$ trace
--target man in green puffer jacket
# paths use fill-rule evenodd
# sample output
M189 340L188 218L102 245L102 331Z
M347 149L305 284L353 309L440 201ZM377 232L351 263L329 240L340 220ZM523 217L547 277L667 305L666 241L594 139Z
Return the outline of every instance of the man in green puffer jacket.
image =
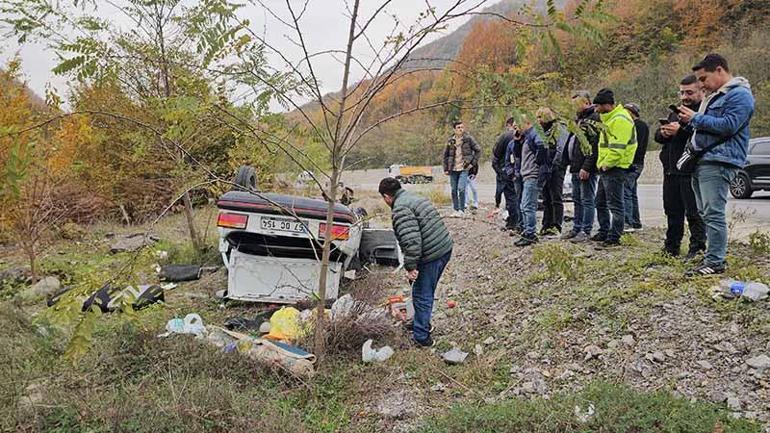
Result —
M397 239L404 256L404 265L409 280L412 284L412 298L415 312L413 330L413 339L421 347L430 347L434 343L431 337L431 319L434 295L439 280L451 257L453 242L448 231L436 209L428 199L403 190L398 180L391 178L384 178L379 185L379 192L392 211L392 224Z

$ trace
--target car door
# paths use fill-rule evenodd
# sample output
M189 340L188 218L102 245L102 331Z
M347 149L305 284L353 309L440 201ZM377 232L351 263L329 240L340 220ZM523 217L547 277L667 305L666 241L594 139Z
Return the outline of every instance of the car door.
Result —
M749 163L746 170L752 180L752 184L756 187L770 187L770 137L764 137L755 140L750 150Z

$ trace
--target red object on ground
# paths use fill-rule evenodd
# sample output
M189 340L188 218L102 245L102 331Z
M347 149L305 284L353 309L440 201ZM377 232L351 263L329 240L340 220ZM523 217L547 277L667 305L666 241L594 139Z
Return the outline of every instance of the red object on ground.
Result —
M456 301L452 300L448 300L447 303L447 307L451 309L451 308L455 308L457 304Z

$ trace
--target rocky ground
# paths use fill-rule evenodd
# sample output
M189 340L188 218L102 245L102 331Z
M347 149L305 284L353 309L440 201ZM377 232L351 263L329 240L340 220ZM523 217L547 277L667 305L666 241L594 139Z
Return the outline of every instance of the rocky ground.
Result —
M374 345L390 344L397 352L387 362L362 365L359 350L331 353L311 382L296 382L265 371L236 355L219 354L191 339L157 340L167 319L197 311L208 324L221 324L229 317L254 315L254 305L235 304L223 309L212 294L227 285L223 269L167 291L166 306L139 311L127 331L125 319L111 314L97 322L89 354L75 367L60 361L66 350L66 336L36 334L37 318L44 307L33 290L1 291L0 344L14 349L0 354L0 398L4 428L19 431L84 430L98 425L133 426L132 431L155 431L140 420L156 416L168 431L319 431L413 431L454 404L487 404L515 401L548 401L599 382L624 384L637 391L664 391L697 402L711 402L735 416L770 425L770 313L767 300L753 303L712 299L711 289L721 278L684 279L685 262L658 254L663 232L652 228L624 237L622 247L600 250L594 245L545 240L533 247L521 248L481 211L470 219L445 218L455 241L453 256L437 292L434 318L436 346L431 350L411 347L404 333L378 340ZM115 243L136 231L93 228L83 240L58 244L43 261L43 270L66 284L87 278L108 277L124 266L129 253L109 253ZM760 239L750 244L731 244L727 277L770 283L770 243ZM171 220L155 232L160 240L151 242L151 251L136 267L139 281L152 278L151 268L163 250L178 263L190 258L168 239L183 239L183 225ZM344 288L374 303L397 290L409 289L403 275L376 268L367 276ZM461 365L447 365L440 356L454 347L469 354ZM252 413L272 413L272 418L253 418ZM206 265L217 265L218 258L211 254ZM17 263L10 253L4 267ZM383 225L387 220L385 213L376 219Z
M643 390L667 390L690 399L699 399L725 404L735 415L770 423L770 357L770 312L766 301L752 303L711 299L711 287L719 283L719 277L690 280L682 277L686 264L657 253L663 234L657 228L626 236L622 247L599 251L592 243L576 245L558 240L543 241L538 246L521 249L512 246L513 240L483 219L448 219L456 244L452 261L442 282L436 322L440 350L456 344L472 354L478 364L487 362L511 376L504 390L484 393L486 399L525 398L579 388L596 379L621 381ZM728 276L768 281L768 252L752 250L744 245L732 245ZM445 307L445 299L457 300L459 306L452 311Z

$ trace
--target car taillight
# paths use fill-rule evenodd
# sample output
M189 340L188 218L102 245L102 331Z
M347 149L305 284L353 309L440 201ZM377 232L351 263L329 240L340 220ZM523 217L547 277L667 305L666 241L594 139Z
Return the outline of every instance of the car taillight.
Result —
M218 215L217 226L226 228L245 229L247 225L248 219L248 215L242 214L222 212Z
M332 225L332 240L345 240L349 239L349 231L350 227L342 225ZM327 226L326 223L319 223L319 238L325 238L326 230Z

